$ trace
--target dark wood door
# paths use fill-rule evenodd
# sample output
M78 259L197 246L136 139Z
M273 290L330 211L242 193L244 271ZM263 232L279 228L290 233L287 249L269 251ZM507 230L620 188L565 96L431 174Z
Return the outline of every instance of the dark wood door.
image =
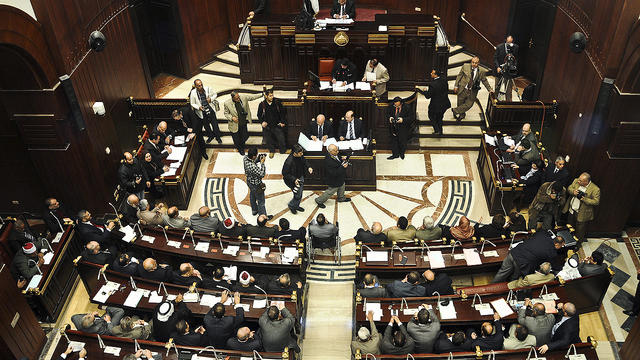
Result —
M550 39L553 28L557 0L519 0L515 4L510 21L509 33L513 35L516 43L520 46L518 61L518 75L523 76L536 84L536 90L533 95L537 98L541 84Z

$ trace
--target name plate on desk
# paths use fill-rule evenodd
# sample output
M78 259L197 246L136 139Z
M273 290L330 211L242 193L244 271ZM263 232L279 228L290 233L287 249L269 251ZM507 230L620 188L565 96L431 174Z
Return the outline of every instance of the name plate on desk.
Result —
M366 261L364 262L388 262L388 252L386 251L368 251L366 254Z
M416 264L416 253L414 252L407 252L405 253L394 253L393 260L393 265L396 266L415 266Z

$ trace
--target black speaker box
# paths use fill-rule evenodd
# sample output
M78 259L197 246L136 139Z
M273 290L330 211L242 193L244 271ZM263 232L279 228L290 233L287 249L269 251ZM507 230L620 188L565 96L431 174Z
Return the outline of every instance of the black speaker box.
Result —
M84 131L86 128L85 122L83 118L79 103L75 93L71 78L67 75L64 75L59 78L62 87L67 98L70 110L70 115L79 131Z
M569 43L570 45L570 50L575 53L581 53L586 47L587 41L586 37L583 33L579 32L576 32L571 35Z

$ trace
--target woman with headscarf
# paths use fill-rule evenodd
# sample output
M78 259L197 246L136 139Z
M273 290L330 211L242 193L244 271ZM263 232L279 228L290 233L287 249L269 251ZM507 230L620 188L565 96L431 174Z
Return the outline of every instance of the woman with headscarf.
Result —
M471 238L474 234L474 227L470 225L470 221L466 216L462 216L459 221L458 225L450 228L450 233L452 237L456 240L463 240Z

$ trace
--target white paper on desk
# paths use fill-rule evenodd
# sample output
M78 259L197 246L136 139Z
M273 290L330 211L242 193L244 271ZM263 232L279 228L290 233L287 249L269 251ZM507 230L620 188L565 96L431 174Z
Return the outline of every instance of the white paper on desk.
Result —
M49 265L51 261L54 256L54 253L52 252L48 252L43 256L44 264L45 265Z
M200 300L200 304L201 306L212 307L222 298L219 298L210 294L203 294Z
M428 251L427 253L428 259L429 257L430 268L444 268L445 266L445 262L441 251Z
M164 297L158 294L157 291L153 291L152 293L151 291L148 301L150 303L160 303L162 302Z
M354 90L355 88L355 84L353 83L342 85L343 82L338 82L338 81L334 84L333 85L333 91L336 92L345 92L348 90Z
M155 240L155 237L146 235L143 235L142 238L142 240L147 242L151 244L153 244Z
M586 355L582 354L577 354L573 355L568 355L568 360L587 360ZM546 360L546 358L537 358L540 359Z
M410 309L411 308L407 308L403 309L403 315L408 316L412 316L419 312L420 308L416 308Z
M355 87L357 90L370 91L371 91L371 84L367 82L356 82Z
M490 145L495 146L496 146L496 138L495 136L491 136L487 134L485 134L485 142Z
M502 298L490 302L493 307L500 316L502 318L506 317L514 313L513 309L511 307L506 301L504 298Z
M477 304L475 305L475 309L479 311L481 316L488 316L493 314L493 310L490 304L488 303L484 303L482 304Z
M368 251L366 254L366 262L387 262L388 260L388 252L386 251Z
M483 256L488 257L499 257L499 255L497 251L495 250L491 250L489 251L485 251L483 254Z
M40 274L35 274L31 279L28 285L27 284L27 289L37 288L43 276Z
M238 271L237 266L231 266L227 267L223 267L225 276L226 278L227 279L231 281L237 281L237 273Z
M181 161L184 159L187 149L187 147L181 147L171 146L171 150L172 150L171 154L168 155L167 160L174 161L176 160Z
M208 242L198 242L195 248L196 251L207 252L209 251L209 247L210 243Z
M332 144L336 145L337 147L337 140L335 138L331 137L332 138L326 138L328 139L324 141L323 146L327 147Z
M126 235L121 239L126 242L131 242L136 236L134 229L129 225L122 227L118 230Z
M359 138L359 139L350 140L349 142L349 146L352 150L356 151L359 150L363 150L364 148L363 140Z
M180 248L181 244L181 243L177 241L169 240L168 242L167 240L167 245L172 247L179 248Z
M350 149L349 142L350 141L338 141L337 144L339 150L346 150Z
M194 292L188 292L183 294L183 301L186 303L194 303L199 302L199 297L198 293Z
M464 248L463 251L464 257L466 261L468 266L477 265L483 264L482 263L479 253L478 252L475 248L469 249Z
M465 255L463 254L454 254L453 257L454 260L463 260L465 259Z
M270 302L270 306L275 306L279 309L281 309L285 307L285 301L281 300L273 300L271 301Z
M383 311L379 302L370 302L368 301L365 305L364 311L366 315L370 311L374 312L373 313L373 320L376 321L380 321L383 314Z
M454 301L449 301L448 305L444 306L441 304L439 305L440 319L456 319L457 315L454 303Z
M122 348L110 346L106 346L104 349L104 353L113 355L114 356L119 356Z
M262 308L266 308L267 304L267 299L255 299L254 298L252 307L258 309Z
M106 286L108 285L103 285L98 291L92 300L93 301L100 303L105 303L107 299L108 299L112 292L113 291Z
M179 160L178 162L173 162L169 164L170 169L171 168L178 169L181 165L182 164Z
M515 146L515 141L510 137L504 137L503 140L505 144L505 145L510 146Z
M171 301L176 299L177 297L177 295L174 295L171 294L167 295L167 301Z
M332 85L330 81L320 81L320 90L324 90L332 88Z
M242 307L245 312L246 312L250 311L251 307L250 304L236 304L234 308Z
M168 171L167 171L160 175L165 177L170 176L174 176L176 173L177 168L172 168L170 167Z
M63 235L63 232L58 232L54 238L51 242L52 243L56 243L60 242L61 239Z
M223 250L223 254L225 254L233 256L237 256L237 254L240 248L240 246L234 245L230 245L225 249Z
M547 293L549 294L544 294L540 297L544 300L549 301L554 300L559 300L559 298L556 293Z
M78 352L81 350L85 347L85 343L83 342L74 341L70 341L68 345L68 346L72 348L73 352Z
M177 145L183 145L185 142L185 136L183 135L179 135L181 136L176 136L174 139L174 144Z
M266 258L266 257L270 252L270 247L266 246L261 246L260 249L260 251L256 253L254 253L254 255L262 258Z
M293 247L287 247L284 250L284 252L283 256L293 259L297 258L298 256L298 252L297 248Z
M298 139L298 143L307 151L322 151L322 141L317 140L315 141L312 140L302 133L300 133Z
M127 307L136 308L144 294L144 293L143 289L137 289L139 290L131 291L129 294L127 298L124 303L124 306Z
M115 291L119 290L119 289L121 285L120 283L111 281L108 281L104 286L106 289L112 291L112 292Z
M388 29L387 25L379 25L378 27L378 31L381 32L386 32Z

